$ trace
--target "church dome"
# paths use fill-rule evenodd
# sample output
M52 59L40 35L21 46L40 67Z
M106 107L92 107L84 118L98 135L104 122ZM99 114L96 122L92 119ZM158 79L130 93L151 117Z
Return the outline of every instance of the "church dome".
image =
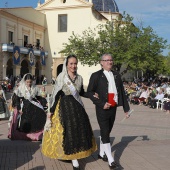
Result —
M119 12L118 6L117 5L115 1L116 0L92 0L94 7L97 11L104 12Z

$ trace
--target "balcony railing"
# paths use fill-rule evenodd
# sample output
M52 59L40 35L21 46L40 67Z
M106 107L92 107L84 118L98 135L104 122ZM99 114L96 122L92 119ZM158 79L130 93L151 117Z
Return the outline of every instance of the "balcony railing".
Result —
M13 52L13 50L14 46L9 44L2 44L2 51L7 52ZM20 53L23 54L28 54L29 52L29 48L25 47L19 47L20 49ZM35 49L31 49L34 51L34 55L36 56L40 56L41 54L41 50ZM43 51L45 52L45 57L49 56L48 55L48 52L47 51Z

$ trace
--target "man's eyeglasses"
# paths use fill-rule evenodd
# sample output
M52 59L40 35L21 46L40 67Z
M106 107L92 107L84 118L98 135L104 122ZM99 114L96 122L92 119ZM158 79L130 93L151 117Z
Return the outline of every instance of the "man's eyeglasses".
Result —
M103 60L101 61L110 62L108 61L113 62L113 60L112 60Z

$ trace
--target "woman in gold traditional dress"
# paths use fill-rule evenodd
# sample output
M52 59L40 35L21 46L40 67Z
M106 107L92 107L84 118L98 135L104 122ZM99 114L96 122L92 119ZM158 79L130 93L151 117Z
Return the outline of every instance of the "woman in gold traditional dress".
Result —
M88 116L85 110L80 95L87 98L87 94L84 92L83 85L83 80L81 76L77 74L77 63L78 61L76 56L70 54L65 60L63 66L63 70L58 77L52 93L51 102L50 113L46 122L44 135L42 145L42 152L45 156L61 160L72 160L73 168L75 170L81 169L79 167L78 159L84 158L89 156L96 151L97 147ZM52 118L49 120L50 116Z

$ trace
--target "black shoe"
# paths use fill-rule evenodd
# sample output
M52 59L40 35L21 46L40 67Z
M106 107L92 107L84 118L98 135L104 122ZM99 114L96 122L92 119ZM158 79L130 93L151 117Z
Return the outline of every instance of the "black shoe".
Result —
M106 162L108 161L108 159L105 153L103 156L103 157L98 154L98 159L101 159Z
M72 163L72 161L70 160L63 160L57 159L59 160L66 163Z
M112 162L110 166L109 164L109 168L112 170L114 170L118 168L119 166L116 162Z

